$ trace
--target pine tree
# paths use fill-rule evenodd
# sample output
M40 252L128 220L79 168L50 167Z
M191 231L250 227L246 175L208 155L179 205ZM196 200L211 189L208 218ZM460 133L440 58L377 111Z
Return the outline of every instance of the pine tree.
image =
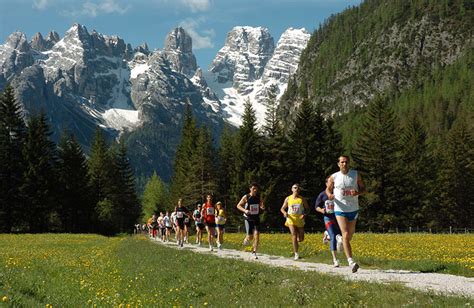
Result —
M365 225L371 228L389 228L398 225L399 221L400 213L405 210L404 205L398 204L397 181L399 175L397 157L399 149L396 133L396 118L394 112L388 104L389 100L388 96L380 96L375 98L369 103L361 134L358 138L354 147L353 157L360 171L364 173L363 179L369 192L366 196L366 203L362 202L361 207L362 217L366 217Z
M50 132L44 112L41 112L39 116L33 115L28 122L28 128L24 151L25 162L24 181L21 187L21 192L25 202L22 212L25 216L25 220L28 224L29 232L35 233L51 230L57 222L55 218L57 215L56 201L58 194L57 176L55 170L57 156L54 142L49 139Z
M433 171L429 172L432 165L432 160L429 154L425 131L415 116L412 116L404 128L400 137L401 143L400 155L402 183L399 187L400 191L399 198L399 202L406 209L402 212L403 216L399 226L422 226L433 209L430 209L429 194L432 184L432 175Z
M109 151L101 130L98 126L91 147L90 156L88 161L89 179L89 184L91 188L92 204L94 204L95 212L93 220L96 230L101 233L108 234L114 234L116 226L114 224L117 217L117 212L112 201L111 197L113 193L113 183L114 171L113 158Z
M279 210L287 189L285 181L286 179L286 170L283 162L285 157L285 147L289 143L283 132L283 127L278 115L278 105L276 92L277 88L270 88L268 95L267 93L265 120L263 127L263 131L264 135L262 139L262 160L259 171L259 176L263 190L262 192L265 196L267 220L266 221L269 225L280 220L281 214Z
M155 213L162 211L162 213L166 211L165 203L166 197L166 188L164 183L155 171L146 184L142 199L142 215L141 217L142 221L145 221Z
M61 138L58 148L58 177L60 193L60 198L58 199L59 209L59 213L63 226L63 230L67 232L88 232L93 231L92 226L92 218L94 214L94 208L91 199L88 174L87 161L81 147L73 135L64 132Z
M193 202L193 203L201 198L205 198L205 195L209 194L214 195L217 191L215 158L216 156L212 143L212 139L210 131L206 127L201 127L198 131L198 135L196 140L195 149L192 155L190 173L189 171L190 178L194 179L194 190L190 191L190 195L183 196L185 200Z
M174 163L173 174L170 186L170 194L171 198L168 202L167 208L173 207L177 202L178 198L184 197L191 198L194 192L198 189L197 178L191 178L195 174L190 173L193 167L192 162L193 153L195 152L196 142L198 132L195 120L192 115L190 105L188 104L185 110L184 120L180 143L177 148Z
M113 155L114 168L113 186L111 198L116 216L114 223L115 229L118 232L131 232L135 223L137 222L141 214L141 208L140 203L136 194L135 185L135 177L130 165L125 144L123 138L121 138L117 150Z
M216 172L218 188L217 191L217 195L222 198L222 202L226 205L226 213L228 217L227 224L235 226L239 220L236 218L241 216L235 208L238 196L232 196L231 192L232 184L232 179L236 178L237 174L236 157L236 151L238 139L238 134L226 123L222 132L220 142L219 141L220 146L218 150L217 168Z
M242 124L240 127L238 141L238 146L236 149L236 160L237 172L232 180L232 196L237 200L241 198L239 196L248 191L248 185L252 182L259 181L259 170L262 162L261 137L257 131L255 110L253 108L249 99L247 99L244 105L245 107L243 115Z
M442 155L437 167L440 169L436 190L439 194L439 198L436 203L434 210L439 213L437 223L440 226L447 227L453 225L470 228L473 226L474 208L474 202L472 197L474 193L474 137L471 129L469 129L465 119L461 117L454 122L447 137L446 142L443 146Z
M13 227L23 214L20 210L22 203L21 195L19 189L23 183L23 174L25 165L23 151L26 135L26 126L23 120L20 105L16 102L13 88L7 85L0 99L0 195L0 232L11 232Z

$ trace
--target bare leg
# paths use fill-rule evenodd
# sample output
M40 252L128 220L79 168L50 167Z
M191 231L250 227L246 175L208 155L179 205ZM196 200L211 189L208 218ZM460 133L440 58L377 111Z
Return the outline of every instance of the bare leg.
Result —
M357 220L350 221L349 222L347 218L340 216L336 216L337 221L339 226L341 230L343 241L344 251L347 258L352 258L352 250L350 242L355 231L356 221Z
M290 225L288 226L291 234L292 239L293 251L294 253L298 253L298 229L297 227L293 225Z

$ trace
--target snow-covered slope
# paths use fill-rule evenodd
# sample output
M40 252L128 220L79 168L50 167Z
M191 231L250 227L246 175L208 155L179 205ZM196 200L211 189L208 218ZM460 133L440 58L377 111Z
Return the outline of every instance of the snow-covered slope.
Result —
M273 39L266 28L236 27L228 34L225 45L218 53L204 76L209 86L217 95L221 103L221 107L226 116L227 121L237 126L241 124L245 101L250 100L256 112L257 120L261 126L264 122L264 118L266 109L265 105L268 98L269 91L276 90L278 100L284 92L290 76L296 71L301 54L311 35L304 29L297 29L289 28L281 36L275 49L273 45Z

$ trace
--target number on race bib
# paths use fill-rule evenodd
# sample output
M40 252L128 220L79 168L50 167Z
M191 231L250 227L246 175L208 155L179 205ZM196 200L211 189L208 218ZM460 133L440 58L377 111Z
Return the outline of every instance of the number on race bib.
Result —
M177 218L183 218L184 214L183 212L178 211L176 214Z
M250 215L255 215L259 214L259 204L251 204L249 205Z
M302 205L299 204L294 204L290 206L291 213L289 214L298 214L300 210L300 206Z
M331 200L326 200L325 203L326 213L332 214L333 212L334 214L334 202Z
M206 211L207 215L214 215L214 207L208 207Z

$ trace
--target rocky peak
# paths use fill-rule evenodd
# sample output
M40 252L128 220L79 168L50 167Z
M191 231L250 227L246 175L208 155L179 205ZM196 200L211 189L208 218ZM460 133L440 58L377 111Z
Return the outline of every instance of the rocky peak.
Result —
M245 27L239 26L232 29L227 36L224 47L220 49L210 66L209 70L213 73L217 75L217 82L222 83L233 82L233 87L242 93L247 93L253 90L249 87L249 83L254 81L262 76L265 66L273 54L274 48L274 41L267 28L259 27Z
M170 63L172 69L189 77L193 76L197 68L196 59L192 51L192 39L181 26L170 31L167 36L165 40L163 51L163 55Z
M282 83L287 83L290 75L294 74L297 70L300 57L310 38L310 33L303 28L301 29L288 28L281 36L278 42L271 60L267 64L263 76L263 82L266 83L271 80L275 80Z
M27 41L26 35L23 33L18 31L13 33L7 38L6 43L7 46L20 52L29 52L30 50L30 46Z
M134 50L135 52L139 52L143 54L148 55L150 54L150 51L148 46L146 42L143 43L135 48Z
M42 33L37 32L32 38L30 44L31 47L39 51L43 51L47 50L46 46L46 42L41 34Z
M46 39L46 40L51 46L58 42L60 39L60 37L58 33L54 31L50 31L47 36Z

